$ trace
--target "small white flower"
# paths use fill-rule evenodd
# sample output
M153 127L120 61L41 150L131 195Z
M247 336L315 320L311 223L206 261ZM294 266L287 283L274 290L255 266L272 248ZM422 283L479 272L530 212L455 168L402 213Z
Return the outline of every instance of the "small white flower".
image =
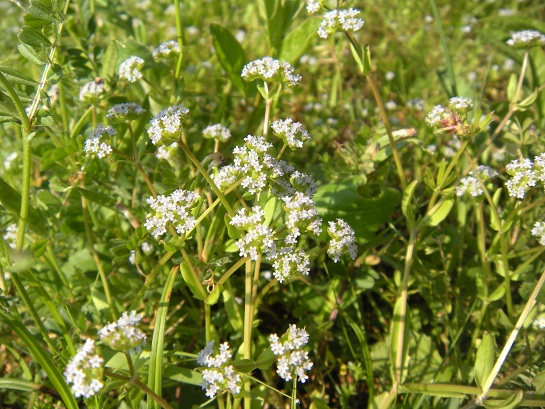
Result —
M473 108L473 102L470 98L460 97L454 97L449 100L449 107L453 110L461 114L461 113L465 113L469 111Z
M122 351L127 351L132 354L139 353L146 339L146 335L137 327L142 318L142 314L137 314L134 310L129 313L124 312L117 322L108 324L99 331L100 338L103 343L115 350Z
M259 79L265 82L281 82L286 84L291 87L298 85L301 80L301 76L294 73L294 69L288 62L276 60L269 56L256 60L250 62L244 66L241 75L243 79L249 82Z
M538 31L534 30L526 30L513 33L510 39L506 43L510 46L517 48L524 48L526 49L538 46L545 47L545 35Z
M292 118L288 118L284 120L278 119L272 123L271 127L273 131L274 135L282 139L286 145L290 147L291 149L302 148L303 144L306 140L310 139L310 135L308 131L303 127L301 123L297 122L293 122Z
M135 103L121 103L116 105L115 105L110 109L106 115L106 118L112 123L123 123L132 121L141 118L143 114L147 111L139 105Z
M361 11L351 8L346 10L332 10L326 13L318 31L319 37L326 39L332 34L340 30L357 32L364 26L364 20L358 17Z
M93 81L91 81L83 85L79 93L79 100L83 102L90 102L92 103L97 101L101 96L105 94L105 90L104 79L98 78Z
M10 246L10 247L14 248L17 238L17 228L18 230L17 224L13 223L6 227L5 232L3 236L3 238Z
M141 68L142 68L145 62L143 59L137 56L131 56L121 63L119 67L119 79L125 79L129 82L133 83L142 78Z
M158 195L156 198L150 197L147 201L153 211L152 215L146 219L145 226L148 231L152 231L152 235L157 239L166 233L168 223L172 224L178 234L183 235L192 230L195 226L196 221L190 212L191 208L195 205L199 197L196 193L184 190L176 190L168 196Z
M428 114L425 119L427 124L431 127L434 127L439 126L441 120L443 120L447 114L445 108L441 105L436 105Z
M246 233L235 243L240 251L240 256L245 257L249 257L254 261L258 259L259 254L264 253L270 255L274 255L276 250L276 245L274 241L274 231L269 227L264 224L265 220L265 214L260 206L254 206L248 213L245 208L240 209L232 219L230 223L232 225L246 231Z
M104 360L97 354L95 354L95 345L93 340L87 339L85 344L81 346L77 354L68 364L65 369L64 374L67 383L72 384L71 388L75 396L89 398L97 393L102 389L104 385L102 381Z
M391 71L387 71L384 76L387 82L388 81L392 81L395 77L396 76L395 72Z
M355 243L355 232L343 219L337 219L337 222L329 221L327 231L331 238L327 252L334 262L338 262L343 254L347 254L354 260L357 256L357 246Z
M163 59L167 59L171 57L176 56L180 53L179 43L175 40L169 40L171 41L164 42L154 49L152 54L154 61L159 61Z
M533 170L533 163L529 159L525 159L520 162L518 160L514 160L506 166L507 173L513 177L507 181L506 185L510 196L520 198L518 199L523 199L527 191L532 187L536 185L537 179L535 172Z
M197 356L197 363L201 366L209 368L202 371L202 381L201 386L203 390L206 390L206 396L213 398L217 393L226 391L232 394L239 394L241 390L241 376L235 372L234 368L230 365L226 365L233 355L227 342L220 345L218 355L212 356L214 341L212 340L206 346Z
M538 241L541 245L545 245L545 222L541 222L539 221L534 224L534 225L531 231L532 236L537 237Z
M274 256L273 269L274 267L274 277L281 283L289 278L292 274L300 273L304 275L308 275L310 271L310 265L309 256L302 250L296 250L292 247L282 247Z
M87 155L95 155L100 158L104 158L106 156L111 154L112 150L111 146L108 141L103 140L104 135L112 136L117 135L117 131L111 127L106 125L100 124L96 129L91 131L88 137L85 142L84 146L84 150Z
M311 15L316 13L322 9L322 6L320 1L316 0L307 0L306 3L307 4L306 7L308 13L311 14Z
M312 368L313 364L308 357L308 352L301 349L308 343L309 338L308 333L303 329L298 329L295 324L289 326L289 330L283 336L284 342L275 334L271 334L269 338L271 350L278 356L277 369L278 376L289 382L295 375L300 383L305 383L308 378L307 372Z
M158 113L150 122L150 126L147 131L149 137L154 145L171 143L177 139L182 128L182 122L187 116L190 110L181 105L175 105L177 106L172 106Z
M220 142L225 142L231 138L231 133L229 129L219 124L209 126L203 130L203 137L209 139L214 139Z

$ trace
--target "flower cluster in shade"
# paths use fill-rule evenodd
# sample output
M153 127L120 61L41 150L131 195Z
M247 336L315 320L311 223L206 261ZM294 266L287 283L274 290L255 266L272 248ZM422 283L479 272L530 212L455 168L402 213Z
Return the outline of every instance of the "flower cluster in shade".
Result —
M64 376L68 384L71 384L71 388L75 396L89 398L99 392L104 386L102 380L104 368L104 360L95 351L95 344L93 340L87 339L84 345L82 345L75 356L67 365L64 372Z
M100 338L103 343L114 350L128 352L132 354L141 352L142 348L145 344L146 336L140 329L138 326L143 316L132 310L130 313L124 312L117 322L107 324L99 332Z
M338 10L336 9L326 12L318 30L319 37L323 38L327 38L334 33L338 31L350 31L355 32L360 30L364 24L364 20L359 17L360 11L353 8L343 9ZM316 9L315 5L312 9Z
M250 82L256 80L261 80L268 83L276 82L285 84L291 87L298 85L301 80L301 76L294 73L294 69L287 61L280 61L268 56L261 59L255 60L250 62L244 66L241 75L244 80Z
M233 394L240 394L242 381L240 375L235 372L233 366L227 364L233 355L227 342L220 345L218 354L212 355L213 351L214 341L210 341L206 346L197 356L197 364L208 369L202 370L202 381L201 385L203 390L206 390L206 396L213 398L216 394L226 392Z
M512 177L507 181L506 185L510 196L515 197L519 199L523 199L527 191L538 183L545 184L545 153L544 153L534 158L534 162L527 158L520 160L514 160L506 166L506 171Z
M467 136L470 129L466 122L468 112L472 110L473 106L473 102L471 99L463 97L454 97L449 100L448 108L438 104L429 112L425 119L427 124L441 133L448 133L455 134L459 136Z
M305 383L308 378L307 372L312 368L313 364L308 357L308 353L302 349L309 342L309 336L305 329L298 329L295 324L292 324L284 335L280 338L275 334L271 334L269 338L271 349L278 358L277 367L277 372L280 377L289 382L293 377L297 377L298 381Z
M150 122L150 126L147 131L149 137L154 145L168 145L177 140L182 129L182 122L187 116L190 110L181 105L175 105L159 112Z
M531 231L532 236L536 237L538 240L540 244L545 246L545 222L539 221L534 224L534 225Z
M329 221L327 231L331 238L327 252L334 262L338 262L344 254L348 254L350 258L355 259L357 256L357 246L355 243L355 233L351 226L342 219L338 219L335 221Z
M5 228L5 232L4 233L3 238L10 246L11 247L15 247L16 242L17 238L17 228L18 230L17 224L13 223L12 223Z
M141 68L142 68L145 62L143 59L137 56L131 56L120 64L119 69L119 78L127 80L129 82L133 83L137 81L142 78Z
M456 188L456 196L462 196L467 193L473 197L477 197L483 194L484 192L481 187L478 179L475 175L473 170L469 172L467 177L460 179L460 184ZM477 172L483 183L499 175L497 171L489 167L484 165L477 166Z
M96 78L96 79L85 84L81 87L79 94L79 100L83 102L93 103L98 101L99 98L106 93L104 80L101 78Z
M220 142L225 142L231 138L231 133L229 129L225 127L220 124L216 124L208 126L204 129L202 133L204 138L208 139L212 139L216 140Z
M173 226L179 235L183 235L189 232L195 227L196 221L192 215L191 210L199 199L198 193L179 189L170 194L169 196L159 195L155 198L151 197L146 201L152 209L152 214L146 219L145 226L147 230L151 232L155 239L165 234L169 225Z
M545 35L539 31L533 30L524 30L522 31L514 32L511 37L511 38L506 41L507 44L515 48L520 48L527 49L535 47L541 47L545 46Z
M308 131L303 127L301 123L295 122L290 118L285 119L279 119L274 121L271 126L274 135L283 140L285 145L286 145L292 149L302 148L304 142L310 139L310 135Z
M112 148L110 144L110 141L105 138L110 137L117 135L117 131L111 127L106 125L100 124L96 129L91 131L88 137L85 142L84 147L84 152L88 155L95 155L102 158L111 154L112 152Z
M140 105L130 102L132 103L122 103L114 105L108 112L106 116L109 122L114 124L130 122L134 120L140 119L146 112Z
M152 51L153 60L158 61L176 56L180 53L179 43L175 40L171 40L162 43Z
M545 329L545 318L540 318L538 319L537 319L532 322L532 326L536 329Z

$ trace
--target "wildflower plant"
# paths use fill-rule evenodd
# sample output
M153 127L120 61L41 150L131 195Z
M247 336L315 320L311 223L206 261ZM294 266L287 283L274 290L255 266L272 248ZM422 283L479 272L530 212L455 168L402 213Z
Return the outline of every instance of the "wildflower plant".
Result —
M517 4L517 14L498 26L492 17L510 13L493 2L479 8L460 2L444 8L386 2L384 8L350 2L270 0L249 5L235 0L225 14L226 2L132 2L121 4L31 0L6 9L0 1L3 63L0 67L0 349L0 407L162 407L321 407L414 408L471 407L545 407L541 334L530 324L542 328L544 269L545 146L543 136L543 35L537 32L539 9ZM439 61L438 76L429 72L429 61ZM487 66L482 65L482 49L487 49ZM390 19L393 8L403 19ZM511 34L500 27L522 29Z

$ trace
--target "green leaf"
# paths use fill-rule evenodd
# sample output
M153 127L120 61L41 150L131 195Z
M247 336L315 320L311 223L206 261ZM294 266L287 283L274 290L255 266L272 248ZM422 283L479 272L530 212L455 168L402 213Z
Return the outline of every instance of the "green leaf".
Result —
M400 199L400 194L398 190L391 188L383 188L377 197L363 197L358 193L359 181L360 179L356 177L347 179L340 183L327 184L320 187L315 196L315 200L318 211L325 221L335 220L337 218L343 218L355 231L356 237L368 240L372 238L374 233L388 220L393 212L397 209Z
M5 113L9 114L19 119L20 119L20 117L19 112L18 112L14 103L9 95L4 93L0 91L0 110Z
M492 335L488 332L484 332L482 339L476 354L475 367L474 366L475 376L475 380L477 384L481 389L485 383L493 368L495 360L494 339Z
M534 381L535 389L537 394L541 395L545 394L545 372L541 372L535 376Z
M516 74L511 74L508 84L507 89L507 96L510 103L514 102L515 93L517 85L517 78Z
M438 225L440 223L447 217L451 210L454 204L454 197L446 197L438 203L425 215L423 219L419 221L418 226L429 226L433 227Z
M81 188L78 187L77 190L83 197L90 201L98 204L112 209L115 207L116 201L110 197L102 193Z
M223 298L225 311L228 319L235 332L240 333L243 331L243 314L241 310L240 306L236 301L235 297L230 290L226 289L222 292Z
M350 46L353 57L357 64L359 68L362 75L366 76L370 74L371 70L371 61L369 45L365 43L364 47L359 44L353 45L355 44L350 43Z
M7 80L11 83L34 86L39 83L29 76L17 70L10 67L4 66L0 66L0 72L2 72Z
M0 179L0 203L8 210L12 213L17 216L20 214L20 210L21 198L20 194L1 178ZM42 237L47 237L47 230L44 219L42 217L41 213L32 207L29 208L27 227Z
M40 54L32 47L26 44L19 44L18 49L22 56L32 63L39 65L44 65L46 62Z
M63 401L67 409L78 409L78 405L61 373L55 365L52 359L34 337L30 333L24 325L0 308L0 316L3 322L7 324L18 336L26 346L32 356L40 365L46 374L54 389L59 395Z
M285 28L287 13L285 13L285 3L281 0L259 0L257 3L261 13L266 21L268 38L270 47L279 51L282 45L282 40Z
M293 65L305 51L309 45L314 35L318 30L321 20L316 18L309 18L286 35L282 42L282 48L278 59L286 61Z
M403 383L408 371L407 361L409 349L409 345L410 323L408 305L404 318L401 314L402 302L404 301L399 296L394 307L394 313L391 326L391 342L390 346L391 350L391 372L395 378L396 370L397 355L402 354L402 358L401 377L400 381ZM404 331L403 336L404 340L403 345L403 351L398 351L398 340L401 329L401 325L404 321Z
M169 379L182 383L198 386L201 385L202 377L200 373L194 370L189 369L171 365L165 368L163 372L163 377Z
M29 26L24 25L18 37L21 42L28 45L35 47L40 47L44 46L47 47L51 47L49 40L36 30Z
M180 270L183 278L189 289L195 298L203 301L207 299L207 295L201 283L197 281L195 276L192 272L189 266L185 262L180 265Z
M35 393L39 393L42 387L42 385L24 380L5 378L0 379L0 389L15 390L26 392Z
M207 304L211 305L215 305L218 301L221 294L223 290L223 286L221 285L215 285L213 288L212 292L208 295L206 300Z
M118 57L119 53L118 48L118 42L114 40L108 46L106 50L102 59L102 65L100 73L100 77L104 78L108 80L115 76L118 64Z
M265 214L265 218L264 225L269 226L273 219L275 215L275 211L278 201L278 200L275 195L271 195L267 200L267 201L263 209L263 210Z
M523 397L523 390L518 390L512 394L509 398L500 400L499 399L495 400L485 400L483 403L485 408L492 409L512 409L518 406L521 401L522 401Z
M415 189L418 184L418 180L415 180L409 184L404 191L401 204L402 212L405 216L411 225L414 224L415 219L413 210L412 205L412 197L413 199Z
M534 104L538 96L538 90L534 90L530 95L523 100L515 104L514 107L515 110L523 112L527 110L530 106Z
M233 85L247 97L249 94L248 84L241 78L242 69L249 61L242 47L230 31L226 28L218 24L211 24L210 28L213 44L219 61L222 67L226 72Z
M53 23L57 23L58 21L53 12L53 10L49 9L46 5L41 2L37 0L33 0L30 6L27 10L27 12L38 19L44 20Z
M154 329L150 354L149 370L148 375L148 387L159 396L162 397L163 359L163 355L165 340L165 335L167 315L173 286L178 268L177 266L172 268L166 280L157 309ZM160 407L158 403L151 399L148 399L148 407L151 409L159 409Z

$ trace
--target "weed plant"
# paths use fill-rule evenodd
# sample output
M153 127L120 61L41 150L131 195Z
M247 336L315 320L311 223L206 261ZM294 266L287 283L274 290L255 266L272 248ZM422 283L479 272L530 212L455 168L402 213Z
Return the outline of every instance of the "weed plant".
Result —
M0 408L314 408L490 408L545 407L544 351L545 209L545 13L540 0L430 2L402 1L361 2L316 0L200 1L0 0L2 40L0 51Z

